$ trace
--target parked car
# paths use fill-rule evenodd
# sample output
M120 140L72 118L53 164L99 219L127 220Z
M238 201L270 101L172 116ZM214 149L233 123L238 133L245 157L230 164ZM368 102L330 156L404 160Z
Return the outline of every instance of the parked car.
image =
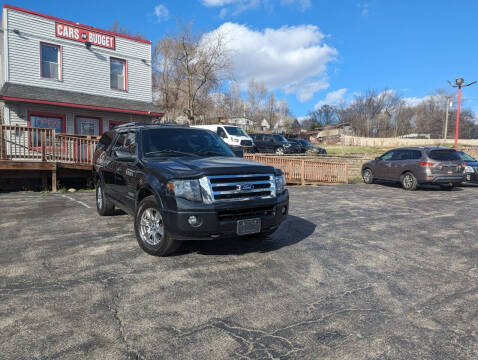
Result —
M239 146L246 150L252 150L254 145L254 144L251 138L241 127L232 125L223 125L220 124L216 125L193 125L192 127L200 128L212 131L222 138L225 143L232 147L236 147Z
M461 158L465 163L466 167L465 168L465 180L468 182L478 183L478 161L474 158L468 154L462 151L457 151Z
M391 181L400 182L405 190L415 190L419 185L426 184L434 184L439 185L443 188L450 189L464 181L464 173L465 167L462 159L458 153L453 149L441 147L409 147L394 149L389 151L374 160L365 163L362 167L362 176L365 183L370 184L377 180Z
M294 139L289 138L285 139L291 144L292 152L293 153L302 154L306 152L306 148L300 143L298 139Z
M133 123L116 127L102 136L94 153L94 169L93 176L96 187L96 204L99 215L112 215L115 206L134 216L134 227L137 240L141 248L148 253L163 256L173 252L183 240L202 240L252 236L260 238L273 233L287 216L289 204L289 196L285 186L285 180L281 170L236 156L216 134L207 130L187 127L156 125L141 125Z
M274 153L278 155L289 154L293 153L293 149L291 145L283 135L277 134L251 134L255 146L253 151L264 153Z
M303 139L298 139L298 140L305 149L306 151L305 150L306 153L315 154L320 154L324 155L328 153L327 152L326 149L323 148L315 145L311 143L307 140Z

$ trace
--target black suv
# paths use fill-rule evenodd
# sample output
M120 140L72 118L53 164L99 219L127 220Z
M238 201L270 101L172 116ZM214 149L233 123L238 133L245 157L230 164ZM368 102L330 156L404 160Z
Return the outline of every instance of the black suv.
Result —
M105 133L100 140L94 155L94 178L96 186L97 211L101 215L112 215L115 206L134 216L134 229L139 244L147 253L163 256L175 251L180 244L179 240L200 240L252 236L260 238L273 233L288 214L289 196L281 170L260 163L237 157L215 133L207 130L179 126L126 124Z
M254 151L264 153L275 153L278 155L289 154L294 152L294 149L284 136L277 134L249 134L255 143Z

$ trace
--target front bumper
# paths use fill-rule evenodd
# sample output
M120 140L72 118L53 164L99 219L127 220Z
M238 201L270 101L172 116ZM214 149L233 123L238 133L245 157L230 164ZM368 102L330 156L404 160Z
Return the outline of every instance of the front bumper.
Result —
M267 199L260 199L241 202L231 202L226 204L222 204L212 209L209 208L202 210L198 208L190 209L182 209L178 211L165 211L163 215L166 227L173 238L177 240L209 240L239 237L236 233L237 225L238 220L253 218L261 218L261 233L274 231L287 216L289 209L289 197L286 190L284 193L275 198ZM201 225L196 227L189 224L188 219L191 215L200 218ZM238 212L238 216L234 216L234 212ZM282 209L286 209L284 214Z
M475 172L472 173L467 173L466 172L464 181L474 183L478 183L478 174Z

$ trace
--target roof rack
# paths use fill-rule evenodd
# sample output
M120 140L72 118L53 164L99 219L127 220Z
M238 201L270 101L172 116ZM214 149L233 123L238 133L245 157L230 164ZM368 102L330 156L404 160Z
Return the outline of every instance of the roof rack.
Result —
M131 123L120 124L113 127L113 128L117 129L118 128L125 128L130 127L143 125L143 124L135 122L129 122Z

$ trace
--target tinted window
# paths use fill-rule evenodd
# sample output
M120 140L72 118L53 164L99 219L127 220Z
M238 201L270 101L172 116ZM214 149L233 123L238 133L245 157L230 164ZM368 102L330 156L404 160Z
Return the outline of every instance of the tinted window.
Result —
M226 126L224 127L228 134L232 135L233 136L247 136L247 135L242 128L233 126Z
M390 151L381 156L380 159L384 161L388 161L392 160L392 158L396 156L397 151L396 150L394 151Z
M273 135L273 136L277 141L282 142L287 142L287 140L284 136L280 135Z
M458 153L464 161L471 162L476 162L477 160L471 156L461 151L458 152Z
M173 128L169 129L152 129L143 131L143 152L145 157L164 156L176 155L181 156L181 154L173 152L177 152L209 156L219 155L232 157L234 154L224 142L215 134L205 130L195 129L182 129ZM168 153L168 150L172 152Z
M223 128L219 127L217 129L217 133L220 137L225 138L227 138L227 136Z
M421 158L421 152L418 150L397 150L399 151L394 151L394 156L393 154L392 160L417 160Z
M461 158L458 153L454 150L433 150L428 152L428 155L431 159L439 161L454 161L461 160Z
M129 132L127 133L123 133L119 135L113 147L113 151L121 150L122 151L126 151L134 155L136 152L136 144L135 133L133 132Z

